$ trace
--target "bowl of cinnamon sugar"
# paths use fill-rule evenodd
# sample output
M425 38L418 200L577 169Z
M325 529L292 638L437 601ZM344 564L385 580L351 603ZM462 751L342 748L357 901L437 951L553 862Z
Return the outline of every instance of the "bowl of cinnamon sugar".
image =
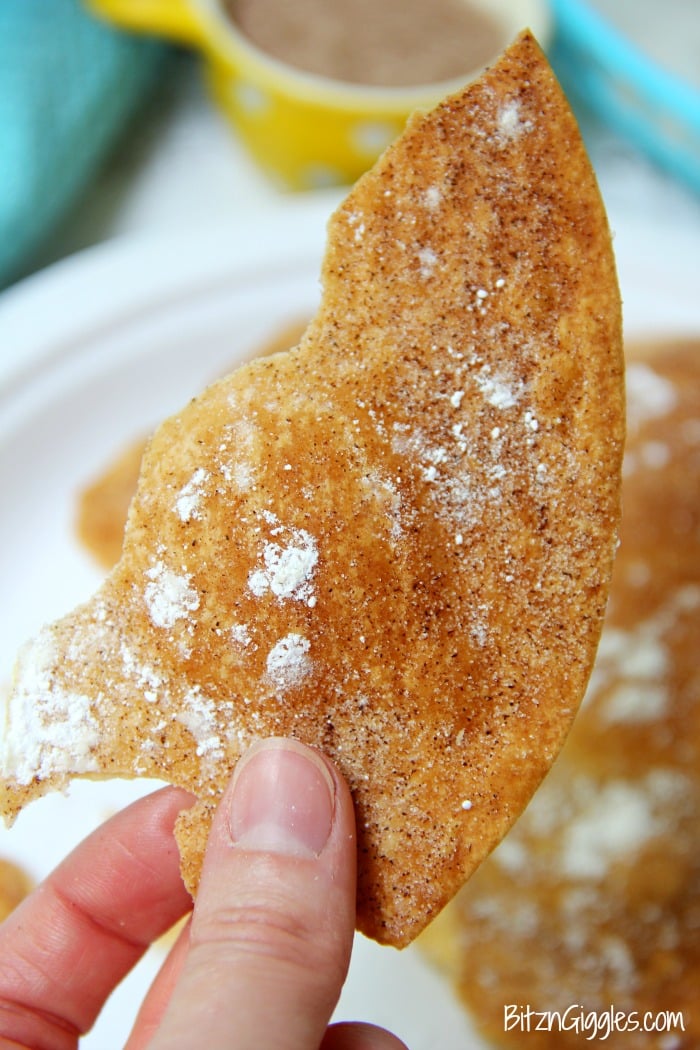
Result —
M402 130L411 112L432 106L479 74L527 26L545 48L552 34L547 0L193 0L88 0L94 12L127 29L163 36L198 49L202 54L212 96L258 163L275 181L296 190L352 183Z

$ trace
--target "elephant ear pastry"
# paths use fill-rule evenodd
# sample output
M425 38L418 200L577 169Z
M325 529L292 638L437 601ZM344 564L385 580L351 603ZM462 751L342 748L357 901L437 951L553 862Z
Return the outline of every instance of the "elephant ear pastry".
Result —
M177 825L185 878L194 892L211 815L243 749L263 735L292 735L325 751L348 778L356 806L359 846L358 928L382 942L405 946L446 903L519 815L559 750L583 694L599 636L616 541L624 409L619 297L606 215L575 122L542 53L525 33L481 79L409 123L405 132L352 191L330 220L320 309L296 349L252 362L211 387L158 429L146 453L119 563L91 601L43 631L20 655L5 714L0 809L11 820L27 801L76 777L154 776L188 788L199 800Z

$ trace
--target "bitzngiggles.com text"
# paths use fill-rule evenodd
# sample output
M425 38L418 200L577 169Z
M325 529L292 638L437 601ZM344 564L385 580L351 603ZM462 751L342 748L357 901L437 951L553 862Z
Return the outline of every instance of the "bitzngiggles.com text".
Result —
M583 1036L588 1040L604 1040L614 1034L635 1032L658 1033L685 1032L685 1025L682 1011L623 1011L611 1006L603 1011L588 1010L579 1004L573 1004L563 1010L537 1010L528 1005L506 1004L504 1008L504 1031L526 1033L536 1032L571 1033Z

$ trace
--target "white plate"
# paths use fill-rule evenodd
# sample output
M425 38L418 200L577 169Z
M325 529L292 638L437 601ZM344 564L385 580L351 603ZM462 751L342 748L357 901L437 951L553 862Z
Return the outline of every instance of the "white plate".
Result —
M61 614L92 592L102 576L74 537L75 492L130 441L176 409L221 372L252 353L284 324L312 314L319 297L318 274L331 198L296 203L238 226L235 237L215 232L187 238L129 240L92 251L57 266L0 297L0 584L0 680L9 676L16 648L46 620ZM413 1050L467 1050L480 1044L448 987L427 966L414 948L398 954L358 938L351 970L336 1016L372 1020L396 1031ZM697 234L612 216L629 336L700 333L700 299L697 287ZM30 806L10 832L0 829L0 854L15 858L39 879L103 817L144 791L144 784L77 784L68 798L48 797ZM99 1050L122 1045L142 993L163 956L153 951L113 997L84 1047Z

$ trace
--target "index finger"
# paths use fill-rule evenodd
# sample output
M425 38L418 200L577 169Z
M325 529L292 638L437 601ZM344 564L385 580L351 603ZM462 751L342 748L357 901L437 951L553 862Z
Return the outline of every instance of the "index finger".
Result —
M0 1037L28 1046L58 1050L76 1046L79 1035L91 1027L108 995L142 955L148 946L191 908L191 898L182 884L173 828L177 814L193 802L189 793L168 787L134 803L96 830L12 913L0 928Z

